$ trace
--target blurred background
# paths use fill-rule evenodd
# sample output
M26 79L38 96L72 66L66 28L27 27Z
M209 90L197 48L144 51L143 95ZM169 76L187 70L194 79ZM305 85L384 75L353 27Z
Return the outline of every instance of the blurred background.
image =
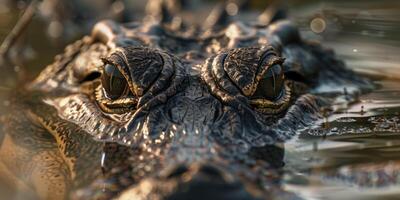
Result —
M398 70L391 71L400 61L397 55L400 35L400 1L394 0L269 0L228 0L227 7L228 14L233 15L238 19L250 21L258 20L263 21L263 17L258 16L265 11L270 11L277 8L287 11L288 17L300 27L304 38L321 40L328 46L332 47L353 67L365 70L394 73L399 76ZM0 86L5 88L15 85L17 80L24 82L33 78L45 65L50 63L55 55L61 52L65 45L85 35L90 33L91 27L99 20L109 18L121 22L126 22L134 20L141 20L150 6L146 7L148 1L129 0L34 0L0 0L0 42L4 40L30 5L34 10L32 16L16 42L9 48L4 49L4 43L0 50L1 55L7 50L7 59L1 59L2 70L7 70L7 76L1 79ZM190 11L187 16L198 21L203 21L215 5L223 1L213 0L172 0L168 2L179 1ZM377 71L376 67L385 65Z

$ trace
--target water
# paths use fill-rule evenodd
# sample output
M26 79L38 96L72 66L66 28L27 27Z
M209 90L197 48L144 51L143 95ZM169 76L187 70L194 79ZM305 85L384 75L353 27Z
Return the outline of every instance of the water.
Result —
M392 1L342 1L315 1L310 4L302 5L301 9L294 11L296 20L302 27L303 35L309 38L320 40L324 45L334 48L339 57L345 60L348 66L356 71L367 74L382 75L387 78L375 82L379 85L378 89L361 96L357 103L349 105L345 102L334 105L335 113L308 130L303 131L301 135L286 144L286 175L284 179L284 188L297 194L306 199L398 199L400 194L400 97L400 59L398 55L400 44L399 35L400 29L399 24L399 2ZM313 21L315 18L324 20L326 26L324 32L320 33Z
M359 72L384 78L376 81L378 88L370 93L361 95L358 102L349 105L345 102L340 102L334 106L335 110L334 114L315 124L308 129L301 132L299 136L285 144L285 175L283 179L283 188L296 194L306 199L397 199L400 194L400 82L400 44L400 3L396 1L356 1L318 1L314 0L300 3L288 1L292 19L300 26L304 37L319 40L326 46L334 48L339 57L345 60L349 67ZM45 64L50 63L55 54L61 52L64 43L56 43L47 40L43 30L45 26L40 20L35 19L26 36L29 46L24 53L28 59L27 63L4 69L5 73L0 74L0 110L4 110L9 104L6 97L11 88L16 86L19 80L30 80L40 71ZM17 15L13 16L6 13L0 13L0 39L2 40L15 22ZM0 194L7 190L0 184Z
M399 152L400 148L400 101L398 97L400 90L399 82L385 80L378 83L383 87L360 97L360 102L347 107L342 108L315 128L306 130L298 137L286 144L286 158L285 158L287 174L284 187L308 199L373 199L378 197L393 198L400 194L400 156ZM322 123L329 128L321 128Z

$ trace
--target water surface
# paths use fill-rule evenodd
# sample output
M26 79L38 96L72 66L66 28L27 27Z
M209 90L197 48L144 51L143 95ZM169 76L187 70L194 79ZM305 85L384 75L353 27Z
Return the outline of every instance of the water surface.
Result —
M345 60L348 66L356 71L367 74L382 75L383 79L375 82L379 87L370 93L361 95L356 103L341 102L333 106L335 113L304 131L297 137L286 144L286 176L284 180L284 188L293 192L306 199L398 199L400 194L400 68L400 14L399 10L400 6L399 1L314 1L309 4L302 5L300 9L293 10L296 22L302 27L303 34L307 37L319 40L327 46L332 47L341 58ZM317 18L323 20L326 26L322 33L316 33L312 26L312 21Z

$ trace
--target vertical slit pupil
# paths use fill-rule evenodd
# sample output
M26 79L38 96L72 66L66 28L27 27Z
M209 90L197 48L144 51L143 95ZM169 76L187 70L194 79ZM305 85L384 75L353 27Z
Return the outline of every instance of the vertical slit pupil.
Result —
M280 95L283 88L283 86L284 78L282 69L280 65L276 64L276 65L271 66L266 73L263 79L262 78L258 84L258 87L256 91L253 96L253 97L258 98L264 98L270 100L276 100Z
M122 74L117 67L111 64L106 64L104 67L102 78L102 85L105 91L106 91L106 95L110 98L114 100L117 99L123 95L127 88L127 82L125 78Z

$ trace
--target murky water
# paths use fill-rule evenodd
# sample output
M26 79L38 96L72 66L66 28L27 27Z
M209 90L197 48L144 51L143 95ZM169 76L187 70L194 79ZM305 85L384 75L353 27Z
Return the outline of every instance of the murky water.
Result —
M374 199L380 197L397 199L400 192L400 134L400 101L399 97L400 91L400 82L386 80L377 82L383 87L360 97L360 102L352 105L337 105L338 111L333 115L329 117L314 128L306 130L297 138L286 144L286 168L288 172L285 181L285 188L292 191L307 199Z
M304 131L297 137L285 144L286 151L285 160L286 165L284 169L286 173L283 182L284 189L291 191L306 199L398 199L400 194L400 55L400 1L364 1L309 1L302 3L290 2L291 17L301 28L303 36L307 38L320 40L327 46L334 48L339 56L347 62L348 66L359 72L387 77L376 82L379 87L370 93L361 95L358 102L350 105L346 102L339 102L334 106L335 113ZM0 74L0 111L10 104L6 99L8 91L16 85L18 79L31 79L40 71L45 64L50 63L54 55L62 50L62 44L53 43L46 39L43 23L35 20L25 37L30 47L24 52L28 58L32 57L28 64L30 68L19 66L3 70L6 72ZM15 22L16 18L8 13L0 13L0 39L2 40ZM25 75L21 77L21 70ZM37 41L49 41L45 43Z
M286 176L284 180L284 188L293 192L306 199L398 199L400 194L400 69L399 44L400 22L399 1L315 1L295 10L296 21L302 25L303 35L322 41L324 45L332 47L341 58L345 60L348 66L359 72L384 75L385 79L376 82L380 87L370 93L361 96L357 103L349 105L345 102L334 105L335 113L319 123L315 124L313 128L306 130L299 136L286 144ZM323 20L324 32L317 34L319 27L312 27L315 18Z

